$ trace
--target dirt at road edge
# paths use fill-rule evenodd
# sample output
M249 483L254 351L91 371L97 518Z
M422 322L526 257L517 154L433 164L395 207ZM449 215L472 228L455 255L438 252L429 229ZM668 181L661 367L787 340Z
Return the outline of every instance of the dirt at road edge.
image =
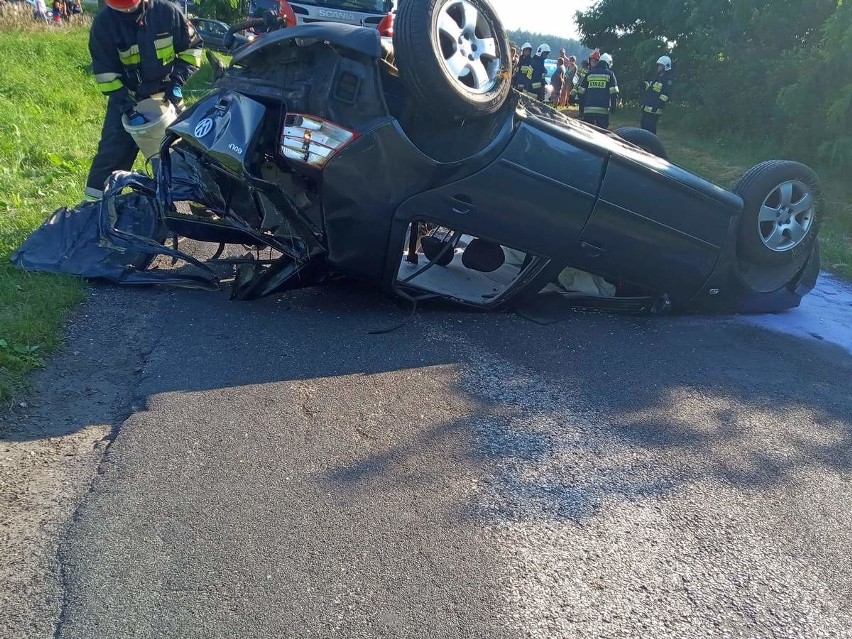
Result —
M143 291L93 286L83 304L69 318L63 347L52 357L45 368L34 376L32 392L0 411L0 637L53 637L63 608L63 575L58 553L64 535L98 471L99 464L120 423L144 401L135 394L149 354L158 341L162 328L155 319L167 293L151 289Z

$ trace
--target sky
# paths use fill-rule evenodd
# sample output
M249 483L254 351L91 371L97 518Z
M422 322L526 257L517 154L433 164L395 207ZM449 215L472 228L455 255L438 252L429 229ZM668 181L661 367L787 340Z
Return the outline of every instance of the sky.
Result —
M521 29L548 35L554 35L569 38L577 38L577 32L573 17L576 10L584 10L593 4L595 0L489 0L496 10L505 28L510 29Z

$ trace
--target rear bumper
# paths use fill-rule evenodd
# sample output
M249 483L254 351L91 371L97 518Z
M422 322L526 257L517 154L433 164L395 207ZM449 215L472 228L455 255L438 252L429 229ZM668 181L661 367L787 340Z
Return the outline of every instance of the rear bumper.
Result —
M754 282L760 282L760 272L758 268L741 262L735 256L723 255L713 272L699 293L679 310L696 313L768 313L782 311L798 307L803 297L814 288L821 266L820 249L818 239L813 245L805 263L788 278L782 276L785 281L781 285L756 286ZM770 273L770 267L765 267L766 273ZM784 267L773 267L778 270Z

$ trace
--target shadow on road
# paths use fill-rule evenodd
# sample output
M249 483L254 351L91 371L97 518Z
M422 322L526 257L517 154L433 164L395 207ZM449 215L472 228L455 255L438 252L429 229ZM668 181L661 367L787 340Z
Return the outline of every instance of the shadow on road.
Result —
M469 437L468 459L485 469L479 503L460 515L512 519L531 517L584 519L608 499L632 500L677 490L685 484L710 478L750 490L786 481L801 469L821 468L840 473L852 473L852 358L838 350L733 324L723 319L625 317L579 313L563 323L542 327L507 314L487 315L436 307L422 309L409 325L386 335L368 335L369 331L396 323L406 311L376 293L348 284L287 294L250 303L230 303L225 295L149 289L132 291L98 287L72 328L67 349L44 375L34 402L40 428L24 428L26 409L9 416L2 437L11 441L61 435L94 424L119 422L155 397L222 391L232 396L259 385L314 380L318 393L311 400L322 405L322 380L344 376L369 376L394 372L406 406L468 405L464 415L449 415L437 423L421 424L417 413L397 416L412 423L411 437L364 449L358 457L324 473L324 482L343 490L369 483L450 432ZM420 390L416 377L431 369L456 371L445 396ZM340 418L357 422L362 408L380 422L393 408L349 406ZM304 415L308 408L283 404L277 410ZM275 393L256 394L267 411Z

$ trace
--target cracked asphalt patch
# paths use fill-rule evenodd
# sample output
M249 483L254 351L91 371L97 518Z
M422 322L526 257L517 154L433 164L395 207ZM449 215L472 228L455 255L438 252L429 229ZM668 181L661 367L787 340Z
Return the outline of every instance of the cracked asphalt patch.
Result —
M123 298L111 321L143 334L122 389L126 415L72 521L65 526L58 556L65 587L42 607L22 604L15 627L49 630L7 636L51 636L61 606L57 637L483 637L852 637L850 538L852 447L852 357L835 347L771 335L750 327L690 318L634 318L582 313L545 328L509 315L481 315L427 306L405 328L383 336L367 332L393 323L404 312L370 291L334 285L250 303L228 303L225 295L147 290ZM113 424L105 412L91 423Z
M134 291L94 286L89 291L87 300L68 318L65 345L46 367L34 376L33 391L0 413L0 611L0 637L54 637L63 603L63 567L57 556L59 545L91 483L101 459L119 424L130 414L132 399L145 358L160 331L156 318L158 293L151 291ZM131 314L127 308L138 304Z

